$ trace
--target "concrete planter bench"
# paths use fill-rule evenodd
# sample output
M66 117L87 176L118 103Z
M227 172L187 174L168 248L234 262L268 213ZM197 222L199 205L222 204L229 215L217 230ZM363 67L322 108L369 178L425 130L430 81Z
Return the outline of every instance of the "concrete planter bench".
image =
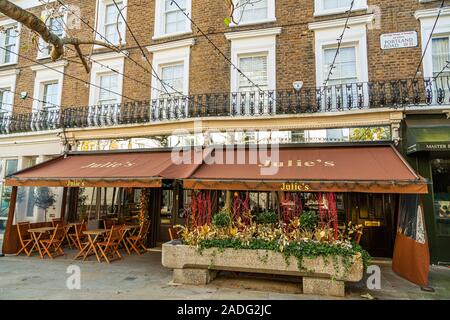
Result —
M359 282L363 276L363 263L360 257L355 256L350 267L345 269L342 257L325 259L321 257L312 259L303 258L302 271L298 269L297 258L290 256L287 263L282 253L265 250L233 249L220 250L216 248L205 249L200 253L196 247L169 242L162 245L162 265L173 270L173 283L201 285L207 284L214 279L218 271L232 271L258 273L297 276L302 277L303 287L303 294L338 296L345 296L345 282Z

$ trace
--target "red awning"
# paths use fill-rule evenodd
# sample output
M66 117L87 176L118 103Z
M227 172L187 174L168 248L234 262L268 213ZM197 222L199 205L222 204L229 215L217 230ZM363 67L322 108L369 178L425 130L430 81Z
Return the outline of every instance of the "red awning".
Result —
M426 181L415 173L393 146L375 146L338 146L279 148L277 157L272 157L270 151L267 158L262 157L256 152L257 162L251 149L241 150L241 164L236 163L239 151L233 150L215 150L211 155L210 164L203 163L189 179L184 180L184 187L191 189L244 190L277 191L312 191L386 193L408 193L415 194L428 192Z
M62 156L18 172L6 178L6 185L27 186L100 187L160 187L162 178L187 178L195 168L195 164L174 165L171 158L173 154L169 151L149 151L147 152L120 152L98 153L78 153L70 154L66 157Z

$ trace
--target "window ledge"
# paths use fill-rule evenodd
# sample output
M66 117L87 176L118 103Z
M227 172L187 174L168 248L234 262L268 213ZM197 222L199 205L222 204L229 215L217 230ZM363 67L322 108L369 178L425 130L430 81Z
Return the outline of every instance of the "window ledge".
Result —
M152 45L146 47L149 52L155 52L165 50L169 50L178 48L183 47L189 47L194 45L195 43L195 39L193 38L187 38L189 39L185 39L176 41L172 41L159 44Z
M269 19L251 21L245 22L241 22L238 24L236 24L232 22L229 26L230 28L234 28L244 26L255 25L259 24L272 23L277 21L276 18L267 18Z
M50 58L50 54L46 55L37 55L36 59L39 60L47 59Z
M343 19L335 19L315 22L309 23L308 26L309 30L318 30L332 28L341 27L346 24L347 19L345 18L341 18ZM351 17L348 20L348 25L369 24L373 22L374 16L373 14L368 14L364 15Z
M318 17L323 16L339 14L348 12L347 11L347 8L339 8L335 9L332 9L316 11L314 13L314 17ZM355 7L352 9L352 12L365 10L369 9L367 5L363 6Z
M192 30L186 30L188 31L183 31L174 33L166 34L154 35L152 38L152 40L156 40L165 39L172 37L180 36L185 35L192 34Z
M18 69L14 68L14 69L1 70L0 73L0 77L4 77L8 76L17 75L20 73L20 69Z
M0 64L0 68L8 66L16 65L18 64L17 60L16 62L12 62Z
M227 40L231 40L238 39L254 37L263 36L267 36L278 35L281 33L282 29L281 27L276 27L272 28L267 28L252 30L237 31L225 33L225 36Z
M33 71L37 71L46 70L50 68L54 68L52 69L59 68L64 67L68 65L68 61L66 60L58 60L60 61L50 62L42 65L40 64L31 66L30 69ZM52 71L54 70L50 70Z

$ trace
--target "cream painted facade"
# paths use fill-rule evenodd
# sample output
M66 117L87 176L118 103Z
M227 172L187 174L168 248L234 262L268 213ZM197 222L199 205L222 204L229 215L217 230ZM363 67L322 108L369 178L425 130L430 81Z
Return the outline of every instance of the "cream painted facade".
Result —
M48 160L60 155L63 153L63 144L61 138L61 130L53 130L51 131L34 132L4 135L0 135L0 200L1 206L0 225L0 237L3 237L2 229L7 217L10 187L4 185L4 177L8 174ZM61 202L62 191L52 187L52 191L56 197L56 201L54 207L50 207L47 211L47 216L45 216L45 212L34 205L34 188L23 188L19 190L15 217L16 221L22 221L39 222L51 219L57 215Z

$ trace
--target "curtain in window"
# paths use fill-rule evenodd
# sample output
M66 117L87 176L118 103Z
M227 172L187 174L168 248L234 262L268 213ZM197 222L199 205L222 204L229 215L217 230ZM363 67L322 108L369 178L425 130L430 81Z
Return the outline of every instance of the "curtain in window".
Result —
M438 73L442 71L445 66L450 59L449 52L449 37L443 37L441 38L436 38L432 39L432 58L433 72L433 76L437 76ZM446 71L440 74L444 76L449 74L450 69L446 69Z
M268 86L267 63L267 55L260 55L258 56L253 56L241 57L239 60L239 66L241 70L247 77L242 76L240 73L239 78L239 92L248 91L254 91L259 90L246 78L248 77L252 82L258 85L261 90L267 90Z
M346 48L341 48L335 62L333 71L329 81L327 85L343 84L357 82L356 54L355 47L344 47ZM324 79L326 79L328 75L330 68L336 53L336 49L335 48L331 49L324 49L324 60L325 64L324 73Z

